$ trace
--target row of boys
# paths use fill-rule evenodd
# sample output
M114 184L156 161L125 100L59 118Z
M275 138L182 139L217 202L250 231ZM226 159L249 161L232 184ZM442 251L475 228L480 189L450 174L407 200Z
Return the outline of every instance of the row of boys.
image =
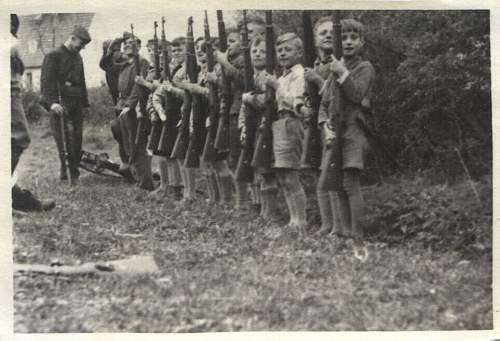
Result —
M141 73L136 72L132 59L137 38L128 35L124 37L123 53L113 43L107 47L101 65L107 71L114 67L117 71L115 91L110 85L116 104L115 136L120 143L120 153L125 164L132 147L126 143L134 133L138 118L147 115L151 122L158 121L180 122L182 107L186 92L200 96L203 100L204 109L208 106L209 84L221 85L222 76L231 82L230 125L231 151L219 151L216 161L200 163L207 181L209 202L231 204L235 187L235 209L245 212L248 207L250 191L253 202L260 203L260 215L265 219L271 219L276 212L278 187L282 189L290 215L288 227L303 231L306 227L306 196L299 177L304 129L304 120L313 115L308 99L308 84L313 83L320 89L321 101L318 117L324 155L332 140L336 138L330 117L335 108L332 82L338 82L344 101L345 125L342 138L343 174L343 185L341 190L333 192L317 187L317 198L322 222L318 234L323 235L330 233L358 238L362 236L363 200L360 183L360 172L364 167L367 139L357 121L364 118L362 105L369 103L375 75L372 65L360 57L364 43L364 26L354 19L341 20L343 57L340 61L332 55L334 41L331 17L320 18L314 25L314 38L318 56L313 68L304 68L301 64L303 57L303 41L294 33L282 33L275 40L276 57L282 72L280 78L265 72L266 58L265 25L262 19L256 16L246 19L255 88L254 92L243 92L242 23L235 29L227 30L228 52L214 51L216 66L213 72L207 71L207 55L203 36L194 41L199 72L196 84L189 82L186 76L186 38L180 36L171 42L170 79L155 80L155 70L144 58L140 57ZM241 149L241 144L247 137L246 117L251 114L258 123L265 108L265 87L275 88L278 116L272 124L274 165L271 169L256 169L253 183L237 181L233 174ZM134 169L142 188L153 189L151 173L151 152L159 158L161 182L158 192L163 193L169 188L186 202L195 200L196 173L194 168L185 167L184 160L172 158L170 152L146 151L146 138L135 155ZM139 99L138 87L149 93L147 114L135 109ZM148 44L150 60L154 60L152 45ZM207 118L205 127L216 124ZM340 114L333 112L334 121ZM150 124L143 128L149 132ZM191 119L190 132L194 131ZM323 161L321 167L327 167Z

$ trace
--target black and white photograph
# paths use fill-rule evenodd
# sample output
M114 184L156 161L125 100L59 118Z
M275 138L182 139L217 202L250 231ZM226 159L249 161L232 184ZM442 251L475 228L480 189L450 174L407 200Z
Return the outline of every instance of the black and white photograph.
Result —
M12 333L148 333L414 331L493 330L493 131L491 10L486 8L358 9L332 4L315 9L277 8L254 8L195 5L176 9L175 2L127 5L114 1L112 6L92 6L77 12L55 6L36 12L20 5L10 14L10 169L12 236L7 242L12 250Z

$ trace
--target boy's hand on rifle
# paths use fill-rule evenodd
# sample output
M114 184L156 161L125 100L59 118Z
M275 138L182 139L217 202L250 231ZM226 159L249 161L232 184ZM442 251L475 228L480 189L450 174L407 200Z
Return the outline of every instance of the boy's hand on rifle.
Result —
M330 63L330 70L335 73L338 77L341 77L344 73L348 71L345 65L344 64L343 60L339 61L340 60L336 59L334 55L332 55L332 60Z
M123 116L127 114L130 110L130 108L126 107L121 110L123 111L121 111L119 116Z
M212 84L216 84L217 82L217 76L215 72L207 72L207 81Z
M142 76L138 75L136 75L135 78L135 83L139 85L145 86L147 82L146 81Z
M215 50L214 53L214 57L216 62L220 64L223 64L228 62L227 53L226 51L225 53L218 50Z
M64 113L64 109L63 109L62 105L58 104L59 103L55 103L51 105L50 110L59 115L62 115Z
M277 79L275 75L271 75L271 74L266 73L264 74L265 84L269 86L276 90L278 86L278 84Z
M332 126L328 122L324 122L322 126L324 130L325 134L325 138L327 147L330 147L334 139L335 141L336 137L336 134Z
M247 135L246 132L246 128L244 125L241 129L240 134L240 141L242 145L244 145L246 140Z
M253 101L253 92L245 92L247 93L243 93L242 98L243 103L247 105L251 105Z
M304 68L304 75L306 82L316 84L320 89L323 85L323 79L314 69L305 67L307 68Z
M166 116L165 111L163 110L161 111L160 111L157 113L159 118L162 122L165 122L167 117Z

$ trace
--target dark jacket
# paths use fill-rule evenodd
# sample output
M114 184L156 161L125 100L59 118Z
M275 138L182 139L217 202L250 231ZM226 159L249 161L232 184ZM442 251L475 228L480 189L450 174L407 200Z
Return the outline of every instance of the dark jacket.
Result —
M80 98L83 107L89 107L88 97L84 73L83 61L79 53L72 52L63 45L45 55L42 66L41 75L41 104L48 110L50 110L51 105L55 103L59 103L59 94L63 98L67 97L74 98Z

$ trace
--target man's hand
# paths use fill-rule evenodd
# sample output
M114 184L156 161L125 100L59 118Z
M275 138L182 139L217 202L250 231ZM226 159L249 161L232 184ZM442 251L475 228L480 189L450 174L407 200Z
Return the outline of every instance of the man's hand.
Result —
M140 110L136 110L136 117L139 119L144 117L144 116Z
M62 115L64 113L64 109L61 104L55 103L51 105L50 110L59 115Z
M324 80L323 79L314 69L305 67L307 68L304 68L304 75L306 82L316 84L320 89Z
M123 111L121 111L119 116L121 117L127 114L130 110L130 108L126 107L121 110Z
M344 60L340 61L338 59L337 60L333 54L332 56L332 60L330 63L330 70L335 73L336 73L338 77L341 77L344 73L348 71L343 61Z
M206 118L205 125L206 126L204 127L209 128L211 124L211 120L209 116Z

